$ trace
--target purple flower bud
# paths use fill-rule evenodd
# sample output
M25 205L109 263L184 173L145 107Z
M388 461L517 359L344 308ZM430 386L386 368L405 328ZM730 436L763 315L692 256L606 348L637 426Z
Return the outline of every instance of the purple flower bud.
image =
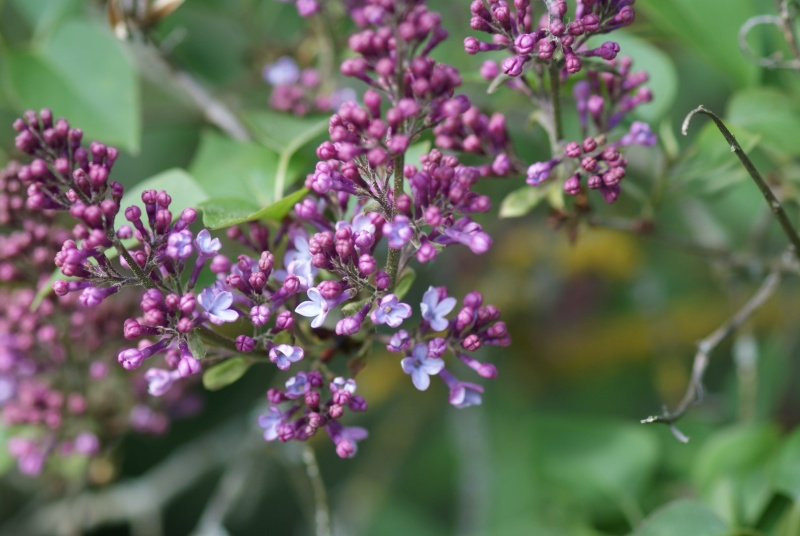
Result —
M127 370L132 370L138 368L142 363L144 359L142 352L137 349L132 348L124 350L118 354L118 362Z
M577 195L581 191L580 179L580 175L573 175L564 182L563 188L564 192L569 195Z
M518 76L522 73L524 65L526 58L525 56L518 55L507 58L503 61L501 66L503 73L509 76L514 77Z
M278 331L289 330L293 327L294 323L294 319L289 311L281 311L276 317L275 330Z
M375 283L378 290L384 290L388 289L389 285L391 284L391 280L389 276L385 271L379 270L375 276Z

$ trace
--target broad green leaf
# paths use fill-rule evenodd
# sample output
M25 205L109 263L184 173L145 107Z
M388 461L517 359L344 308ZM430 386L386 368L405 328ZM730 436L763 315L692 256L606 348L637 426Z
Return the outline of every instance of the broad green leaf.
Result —
M125 192L122 202L123 208L117 218L124 218L124 208L135 204L142 210L142 214L146 214L144 205L141 200L142 193L147 190L165 190L172 198L170 209L174 218L178 217L185 208L191 207L197 209L209 197L206 192L189 173L179 168L172 168L138 183L133 189Z
M595 505L612 501L622 510L625 503L634 501L655 469L659 455L659 446L653 430L638 426L608 421L559 417L539 418L534 424L536 436L540 438L537 456L542 460L540 469L543 479L574 498Z
M11 0L17 11L23 16L33 29L35 37L40 37L52 31L57 24L63 19L69 16L75 15L81 11L82 4L82 0Z
M644 14L650 23L666 33L678 38L712 68L725 74L734 86L740 87L752 85L758 80L759 68L743 57L738 44L738 30L750 17L761 14L752 0L727 0L722 8L717 2L698 2L694 0L672 0L668 1L651 0L637 3L636 9ZM708 32L708 22L712 20L719 31ZM759 54L758 46L754 46L754 53ZM624 48L621 53L628 54Z
M762 514L772 495L771 477L773 464L779 441L778 429L773 425L740 425L719 431L706 442L695 460L692 476L701 494L725 520L731 523L753 524Z
M759 136L762 142L758 145L767 151L791 156L800 155L800 109L797 105L795 99L774 88L760 87L747 89L737 92L729 102L726 115L730 127L737 127L753 135Z
M632 536L675 536L679 535L694 536L724 536L727 532L726 524L719 518L715 512L705 505L693 500L683 499L671 503L653 513L645 520L640 528L634 532Z
M415 143L409 147L405 155L405 164L410 164L419 167L420 165L420 158L430 152L431 146L431 142L427 140Z
M11 100L18 109L51 108L56 117L64 117L74 126L84 130L86 140L97 140L135 152L139 149L141 127L139 85L136 74L121 45L110 33L97 25L82 21L70 21L61 25L44 44L31 52L13 51L8 54L5 71Z
M276 199L282 197L286 187L294 182L297 177L302 176L298 169L292 169L293 157L300 149L316 139L323 139L323 135L328 129L328 117L321 118L317 117L301 118L287 114L267 111L247 112L245 116L247 122L256 133L257 138L265 145L273 149L279 153L279 160L276 175L274 194Z
M791 497L796 501L800 501L800 427L792 433L781 448L777 463L775 468L773 480L775 488Z
M416 275L415 271L410 268L406 268L400 276L395 286L394 293L397 296L398 300L402 299L407 293L410 289L415 279Z
M211 130L203 131L199 149L190 167L189 172L211 198L234 198L245 199L257 207L270 205L275 201L274 187L279 157L276 152L257 143L237 141Z
M254 132L256 139L268 147L279 153L299 144L301 146L327 131L329 115L321 116L298 117L287 113L259 109L257 110L246 110L243 114L243 119Z
M223 228L249 221L261 220L280 221L293 207L299 201L309 192L306 188L288 195L279 201L261 209L249 200L238 198L213 198L199 204L198 208L203 211L203 221L205 226L214 229Z
M501 218L511 218L523 216L535 208L541 201L547 197L548 189L543 186L538 187L526 185L508 194L503 200L500 209L499 214Z
M242 377L251 365L250 361L241 357L233 357L211 367L204 372L203 377L203 384L206 389L213 391L221 389L235 382Z

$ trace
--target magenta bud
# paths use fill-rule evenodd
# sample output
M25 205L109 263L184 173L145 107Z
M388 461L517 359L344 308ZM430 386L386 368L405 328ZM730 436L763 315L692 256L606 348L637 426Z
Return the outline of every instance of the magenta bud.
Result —
M375 276L375 283L378 290L387 290L391 282L389 275L385 272L379 269Z

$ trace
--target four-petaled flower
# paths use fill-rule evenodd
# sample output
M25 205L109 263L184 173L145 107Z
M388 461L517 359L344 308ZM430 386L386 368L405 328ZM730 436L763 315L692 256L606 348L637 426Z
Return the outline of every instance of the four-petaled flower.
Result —
M151 396L160 396L166 393L170 388L176 379L181 376L175 372L157 368L151 368L145 373L144 377L148 384L148 391Z
M200 257L213 257L221 250L221 244L219 238L211 238L211 234L207 229L203 229L198 234L194 242L197 252Z
M291 363L297 362L303 358L304 352L302 348L284 344L280 344L272 348L269 353L270 359L280 370L286 370L290 367Z
M392 328L396 328L406 319L410 317L412 312L411 308L408 304L400 303L397 297L393 294L388 294L381 299L378 307L371 314L371 319L374 324L386 324Z
M383 232L388 240L388 245L390 248L397 249L401 248L413 237L413 230L409 224L408 218L402 215L395 216L394 222L386 222L383 227Z
M272 441L278 438L278 428L285 420L287 416L286 414L280 411L280 409L274 406L270 406L267 414L260 415L258 418L258 423L259 427L263 428L264 432L263 436L266 441Z
M315 317L310 324L312 328L319 328L324 321L331 307L331 302L322 296L320 292L316 287L308 288L307 295L310 300L302 302L296 307L295 312L306 317Z
M285 382L286 391L284 392L289 399L297 399L304 395L311 389L311 385L308 379L306 372L299 372L297 375L290 378Z
M192 233L187 229L182 230L182 231L170 233L166 249L166 254L170 257L174 259L182 260L187 258L191 255L193 250L192 245Z
M402 369L405 373L410 375L415 386L418 390L423 391L429 387L430 383L430 375L437 375L444 367L444 362L442 359L429 357L428 346L422 342L414 346L411 356L404 358L401 362Z
M228 322L235 321L238 317L238 312L230 308L233 302L233 296L231 292L225 291L216 292L210 287L203 290L198 299L199 302L206 311L211 322L218 325Z
M463 408L475 405L480 405L482 400L481 396L484 390L482 386L467 382L461 382L457 381L450 385L449 400L450 404L458 408Z
M455 307L457 302L455 298L451 297L440 298L440 292L432 286L424 293L421 305L422 318L429 322L431 328L435 331L441 331L446 329L448 325L448 321L444 316L450 313Z

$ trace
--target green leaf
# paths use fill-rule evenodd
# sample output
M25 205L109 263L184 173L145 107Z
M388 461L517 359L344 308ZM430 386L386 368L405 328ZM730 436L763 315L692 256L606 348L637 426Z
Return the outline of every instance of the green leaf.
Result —
M203 221L205 226L211 229L219 229L249 221L262 220L279 221L292 209L294 205L308 193L308 189L302 189L287 196L275 203L261 209L250 201L239 198L213 198L199 204L198 208L203 211Z
M794 431L785 442L780 451L775 469L773 478L775 488L793 498L796 502L800 500L800 428Z
M341 308L343 316L351 316L355 314L367 303L373 298L369 297L364 299L352 302L346 304Z
M761 87L748 89L737 92L729 102L726 115L729 128L737 127L753 135L758 135L762 141L759 146L768 151L794 157L800 154L800 111L794 99L774 88Z
M221 389L235 382L242 377L252 364L250 361L242 357L233 357L211 367L204 372L203 377L203 384L206 389L213 391Z
M402 299L405 295L410 289L415 279L416 275L414 270L410 268L406 268L400 276L395 286L394 293L397 296L398 300Z
M146 214L144 205L141 200L142 193L147 190L165 190L172 198L170 209L174 218L178 218L184 209L190 207L197 209L209 196L191 175L181 168L173 168L160 173L139 183L133 188L125 193L122 202L123 210L118 214L118 218L124 218L124 208L133 205L137 206L142 210L142 214Z
M743 58L739 48L737 31L750 17L760 14L752 0L726 0L723 10L715 2L698 2L694 0L643 1L636 5L636 10L641 10L649 22L664 32L677 38L715 70L723 72L734 85L739 87L752 85L758 80L759 68L751 62ZM727 31L708 32L708 20L713 20L716 28ZM760 54L759 46L754 46L754 54ZM628 50L623 49L623 55L628 54Z
M192 332L187 335L187 341L188 347L194 358L198 360L202 360L206 355L207 351L206 347L201 338L196 332Z
M329 120L328 116L321 118L317 117L301 118L283 113L264 111L257 111L244 113L246 121L256 133L257 138L265 145L273 149L279 153L279 160L276 175L274 195L276 199L282 197L286 187L294 182L300 173L290 168L290 164L294 155L302 148L314 140L321 137L328 130Z
M39 37L51 31L62 20L68 16L74 15L80 12L82 5L81 0L11 0L17 11L24 17L34 30L35 37Z
M502 218L511 218L523 216L535 208L541 201L547 197L548 189L542 186L539 187L526 185L508 194L503 200L500 208L499 215Z
M726 524L717 516L715 512L702 503L693 500L683 499L671 503L652 514L645 520L640 528L634 532L632 536L674 536L678 535L705 536L722 536L726 534L727 530Z
M254 207L267 206L276 201L273 193L279 157L274 151L257 143L236 141L211 130L203 131L199 148L188 171L211 198L230 198L247 199Z
M3 448L0 448L0 478L14 465L14 460L9 453L7 448L4 447L7 445L7 428L0 422L0 445L3 445Z
M717 432L705 443L695 459L692 476L702 496L730 523L754 523L761 515L769 502L772 494L771 475L779 440L779 434L775 425L738 425Z
M431 142L428 140L415 143L409 147L405 155L405 164L410 164L419 167L420 165L420 158L430 152L431 146Z
M8 54L5 71L10 97L18 110L29 109L51 108L56 117L65 117L73 126L83 129L86 140L97 140L135 152L139 149L141 129L139 83L136 74L121 45L109 32L97 25L82 21L70 21L61 25L42 46L31 52L13 51Z

